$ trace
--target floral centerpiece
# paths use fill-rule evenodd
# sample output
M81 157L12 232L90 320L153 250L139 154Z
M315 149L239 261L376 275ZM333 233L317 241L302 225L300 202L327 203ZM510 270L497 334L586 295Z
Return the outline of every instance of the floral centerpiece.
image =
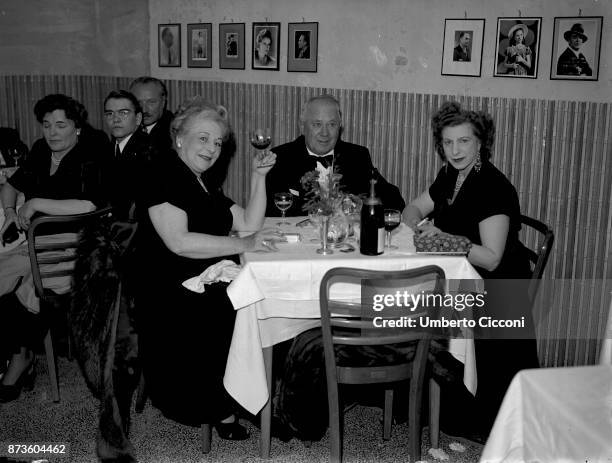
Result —
M331 216L336 211L341 208L342 201L345 196L340 190L340 180L342 175L338 173L334 167L325 172L318 170L309 171L301 177L301 184L305 192L305 202L302 209L310 214L317 213L323 215Z
M342 176L333 166L328 169L319 169L308 172L301 178L301 183L305 193L305 202L302 209L307 212L313 225L320 228L322 248L316 252L323 254L333 253L327 247L329 243L338 245L346 239L349 233L349 224L342 208L343 202L347 196L340 189L340 180Z

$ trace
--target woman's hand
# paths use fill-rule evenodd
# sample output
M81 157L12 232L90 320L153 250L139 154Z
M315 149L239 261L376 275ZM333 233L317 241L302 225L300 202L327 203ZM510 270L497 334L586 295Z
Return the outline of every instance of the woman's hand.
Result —
M266 228L243 238L241 238L247 242L247 252L268 252L279 251L275 243L287 241L286 240L279 229L270 228Z
M252 170L260 175L265 176L270 170L276 162L276 154L267 150L258 152L253 158L252 165Z
M28 229L30 224L30 220L32 216L37 210L35 206L36 202L36 197L25 202L21 207L17 215L18 219L18 226L24 231Z
M426 221L425 223L417 227L416 228L416 233L420 236L426 237L438 235L439 234L443 232L438 228L434 226L433 222L429 221Z
M5 207L4 212L5 220L3 225L0 229L0 237L2 237L5 231L12 223L16 223L19 229L19 223L18 216L14 208L15 207Z

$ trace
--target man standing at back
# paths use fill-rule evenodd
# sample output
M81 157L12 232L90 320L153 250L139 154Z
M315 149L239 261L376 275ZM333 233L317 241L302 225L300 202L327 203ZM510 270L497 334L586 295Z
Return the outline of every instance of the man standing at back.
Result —
M135 79L130 85L129 90L137 99L142 109L142 125L151 138L152 143L158 151L162 152L171 149L172 145L172 141L170 135L170 124L173 118L173 113L166 109L167 103L167 90L165 85L161 80L151 77L145 76Z
M277 156L276 163L266 178L268 202L266 216L279 216L279 211L274 204L274 192L291 192L294 196L293 206L287 211L287 216L307 215L302 208L305 201L305 194L300 181L305 173L316 169L329 168L333 164L338 173L342 175L339 186L343 192L357 195L368 194L373 171L377 181L375 191L385 207L403 210L405 203L397 187L389 183L374 169L370 154L367 148L341 140L342 122L339 102L331 95L323 94L312 98L306 103L300 119L303 134L293 141L271 149Z

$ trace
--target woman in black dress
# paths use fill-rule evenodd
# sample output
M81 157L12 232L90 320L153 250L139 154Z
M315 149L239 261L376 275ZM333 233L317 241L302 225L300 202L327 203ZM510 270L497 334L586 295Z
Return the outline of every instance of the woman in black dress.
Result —
M140 350L148 391L154 405L167 417L184 424L198 426L204 423L214 423L220 436L227 439L243 439L249 436L233 415L233 401L224 388L222 381L233 330L235 311L226 294L226 282L207 285L204 293L195 293L182 286L182 282L201 273L210 266L228 257L247 251L272 251L276 234L271 230L261 230L266 204L265 176L275 162L275 155L268 151L253 158L249 204L244 209L225 196L215 178L206 175L217 162L222 166L229 153L224 144L231 134L225 108L207 103L197 97L178 112L171 126L175 153L154 167L147 174L144 209L148 211L140 229L137 249L140 264L139 287L136 302ZM243 238L227 236L231 230L254 232Z
M476 400L480 414L479 429L485 436L490 429L506 389L515 373L521 369L538 367L537 348L533 334L525 283L531 276L529 262L518 234L521 227L518 195L512 184L490 161L495 129L491 116L483 112L464 110L458 103L450 102L444 104L432 118L432 128L437 151L444 164L432 185L405 208L404 215L405 222L423 236L432 236L442 232L467 237L472 243L467 258L485 280L486 296L486 315L498 318L515 318L526 317L526 329L519 332L494 332L480 333L481 339L476 339L476 353L478 380ZM417 226L425 216L433 220Z

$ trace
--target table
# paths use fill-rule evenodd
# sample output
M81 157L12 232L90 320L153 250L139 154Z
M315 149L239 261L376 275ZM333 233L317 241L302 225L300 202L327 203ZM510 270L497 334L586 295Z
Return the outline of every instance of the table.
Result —
M243 258L243 268L239 275L228 287L228 296L237 310L235 325L224 378L225 389L246 409L253 414L259 413L268 400L268 392L265 357L271 359L271 346L294 337L304 331L320 325L319 284L324 274L331 268L343 266L376 270L401 270L434 264L444 269L447 279L467 279L480 280L480 276L464 256L433 256L417 255L414 250L411 228L401 225L394 236L393 241L400 249L377 256L365 256L356 251L348 254L336 251L333 255L321 256L314 251L320 246L309 241L314 235L312 228L296 228L294 224L305 218L288 218L292 225L282 229L286 232L300 232L304 239L297 244L279 243L280 253L244 253ZM475 392L476 388L475 360L472 340L461 339L451 343L451 353L465 363L464 381L470 391ZM338 287L344 297L359 297L359 287ZM273 226L279 219L269 218L264 226Z
M549 462L612 462L612 365L595 366L555 368L519 371L513 380L507 392L481 457L481 462L524 462L528 461Z

